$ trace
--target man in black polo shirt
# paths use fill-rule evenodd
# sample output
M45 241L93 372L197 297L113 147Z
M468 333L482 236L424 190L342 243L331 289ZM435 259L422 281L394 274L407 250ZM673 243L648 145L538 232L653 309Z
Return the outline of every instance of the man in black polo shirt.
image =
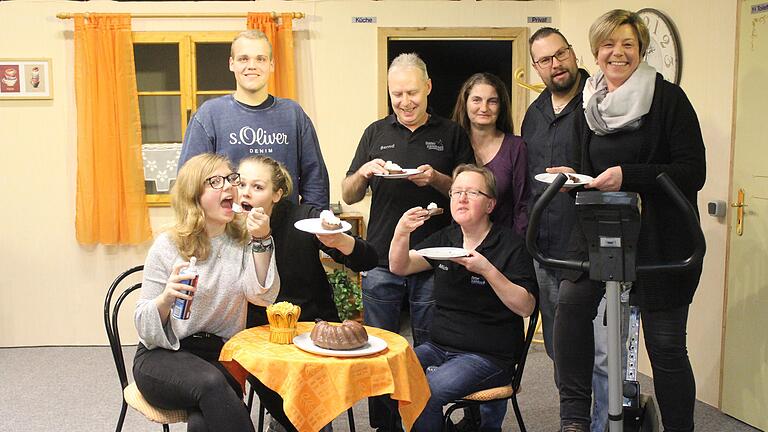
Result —
M389 273L388 264L389 245L399 218L407 210L417 206L426 207L433 202L443 209L448 207L447 193L451 183L450 176L456 165L473 161L473 154L468 137L458 124L427 112L427 99L432 87L424 62L414 53L399 55L391 64L388 73L388 88L394 113L370 125L364 132L342 186L343 199L348 205L362 200L368 187L372 189L372 197L367 238L379 254L379 266L365 274L362 282L365 324L398 332L402 302L406 296L409 302L414 342L417 346L428 339L434 303L432 271L403 277ZM416 243L449 224L450 218L447 212L431 218L412 239ZM371 426L385 431L389 413L376 403L370 403ZM384 167L388 160L405 169L417 169L419 173L400 178L386 177L388 172Z

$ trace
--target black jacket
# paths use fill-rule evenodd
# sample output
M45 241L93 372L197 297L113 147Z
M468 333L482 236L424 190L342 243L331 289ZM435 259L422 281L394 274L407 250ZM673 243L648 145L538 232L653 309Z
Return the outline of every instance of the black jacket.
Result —
M275 248L277 269L280 277L280 291L275 302L287 301L301 307L300 321L313 321L316 317L324 320L338 322L339 318L333 298L333 292L320 259L319 250L324 251L337 262L356 272L372 269L377 265L378 256L374 248L366 241L356 236L354 250L348 257L335 249L328 248L318 241L315 235L298 230L294 227L294 223L299 220L319 217L320 211L309 205L304 204L298 205L287 200L282 200L274 207L270 221ZM247 327L262 325L267 323L265 308L249 304Z
M656 176L665 171L684 194L693 207L697 210L697 193L704 185L706 178L706 166L705 149L698 119L694 109L684 92L679 86L666 81L657 73L653 99L650 111L643 118L641 127L633 132L611 134L602 138L615 139L617 151L621 151L622 138L626 139L627 134L640 134L640 147L636 163L621 163L623 177L621 190L639 193L642 201L641 226L637 257L638 265L677 261L690 255L693 249L693 240L686 226L684 217L657 183ZM670 273L658 272L639 274L632 292L632 302L650 310L659 310L680 307L691 303L702 270L700 265L687 271ZM589 130L582 145L582 173L594 176L599 175L592 167L590 145L593 135ZM582 235L574 237L573 250L582 258L586 257L584 239Z
M589 75L585 70L579 68L580 80L578 93L558 115L554 114L550 91L546 90L531 104L527 111L522 124L522 136L528 148L528 168L532 194L529 209L541 197L548 184L536 181L534 175L544 173L546 168L556 166L569 166L579 171L581 153L579 144L588 128L583 112L582 103L582 90ZM550 204L542 213L538 238L539 249L546 255L562 259L566 257L567 247L575 221L574 200L570 195L563 193L556 195Z

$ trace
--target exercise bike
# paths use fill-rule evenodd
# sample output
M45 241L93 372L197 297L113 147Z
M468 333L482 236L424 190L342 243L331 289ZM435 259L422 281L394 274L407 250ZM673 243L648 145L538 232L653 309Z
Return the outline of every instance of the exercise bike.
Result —
M655 412L652 398L641 394L636 378L637 358L637 344L639 336L639 310L634 308L630 310L626 380L622 380L621 324L620 319L622 286L635 281L637 273L648 272L668 272L684 270L702 262L705 251L705 242L696 211L666 173L660 173L656 180L671 199L672 203L683 211L694 242L694 248L690 256L677 262L638 265L635 260L641 222L641 202L639 194L631 192L578 191L575 200L577 219L585 235L588 247L589 261L563 260L545 256L538 249L537 240L541 213L568 180L566 174L559 174L534 205L530 215L526 239L528 251L542 265L564 269L588 272L590 280L605 282L608 341L608 384L609 394L608 425L610 432L632 432L658 430L658 419Z

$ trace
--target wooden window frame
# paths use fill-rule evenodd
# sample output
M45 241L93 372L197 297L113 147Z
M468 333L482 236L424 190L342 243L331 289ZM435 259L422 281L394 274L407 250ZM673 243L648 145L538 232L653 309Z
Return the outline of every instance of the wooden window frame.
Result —
M162 32L149 31L147 32L132 32L134 44L178 44L179 54L179 91L139 91L137 96L180 96L180 116L179 120L182 141L190 118L197 108L197 95L224 95L232 93L232 90L217 90L197 91L196 48L196 43L229 43L241 32L235 31L181 32ZM170 194L146 194L147 204L151 207L164 207L170 205ZM226 65L222 65L222 73L231 73L226 69Z

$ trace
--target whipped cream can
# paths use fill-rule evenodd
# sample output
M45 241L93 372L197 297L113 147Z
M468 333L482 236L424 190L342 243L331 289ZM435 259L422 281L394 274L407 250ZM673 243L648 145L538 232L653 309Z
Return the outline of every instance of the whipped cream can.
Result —
M172 310L172 316L177 319L185 320L189 319L190 316L193 299L188 299L176 298ZM183 269L178 273L181 275L193 275L194 278L182 280L181 283L191 286L196 288L198 284L199 274L196 268L196 257L191 257L189 266ZM183 290L182 293L188 295L195 295L188 290Z

